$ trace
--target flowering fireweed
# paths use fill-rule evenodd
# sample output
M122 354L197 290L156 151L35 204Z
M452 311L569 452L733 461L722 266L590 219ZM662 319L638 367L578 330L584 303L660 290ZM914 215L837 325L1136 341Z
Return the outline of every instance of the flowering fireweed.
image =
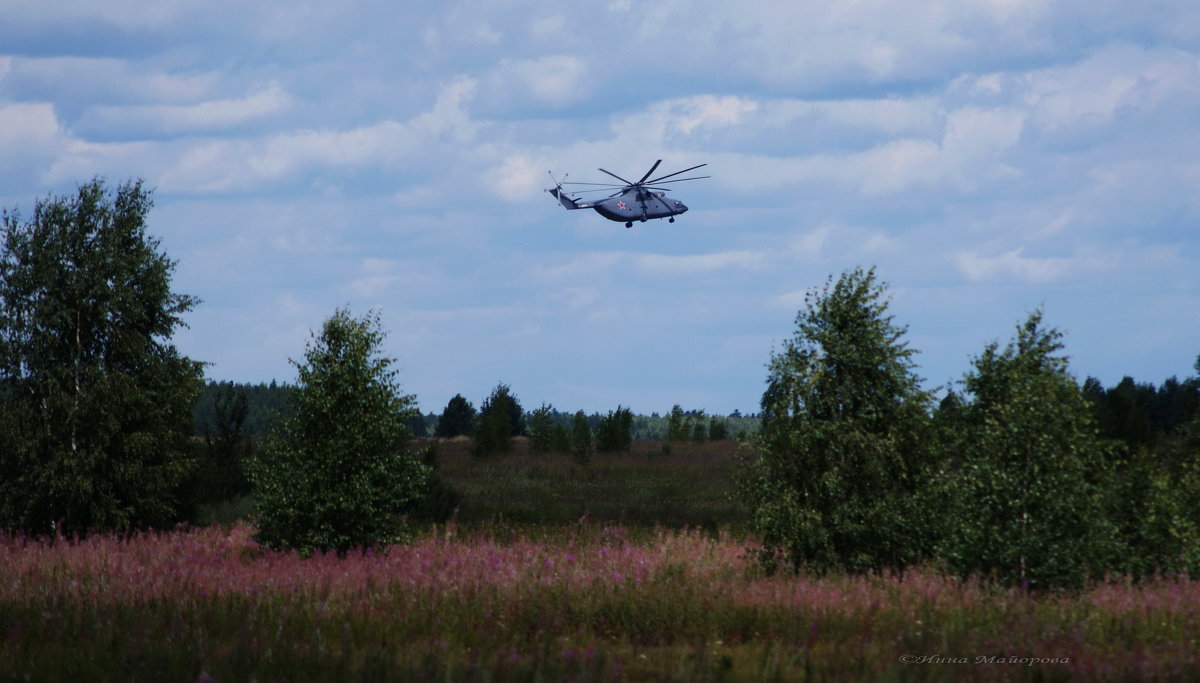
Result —
M342 556L269 552L252 541L253 529L243 526L55 542L0 536L0 680L141 680L190 681L416 679L461 680L1116 680L1200 678L1194 653L1200 651L1200 583L1164 578L1139 584L1109 582L1073 594L1035 594L919 571L887 576L764 576L746 556L746 542L689 531L654 531L634 540L620 527L581 527L503 543L484 531L457 537L435 529L411 545Z

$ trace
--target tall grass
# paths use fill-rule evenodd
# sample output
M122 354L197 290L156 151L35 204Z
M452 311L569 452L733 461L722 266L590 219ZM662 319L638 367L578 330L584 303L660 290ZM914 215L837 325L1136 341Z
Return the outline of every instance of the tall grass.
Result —
M414 544L342 557L271 552L257 546L247 525L131 536L45 541L0 536L0 678L7 680L175 680L182 681L435 679L442 680L1111 680L1200 679L1194 653L1200 650L1200 583L1167 577L1137 585L1110 582L1076 594L1034 594L918 571L892 576L763 576L745 555L745 544L727 535L657 529L632 534L622 526L584 525L567 526L532 539L435 526Z

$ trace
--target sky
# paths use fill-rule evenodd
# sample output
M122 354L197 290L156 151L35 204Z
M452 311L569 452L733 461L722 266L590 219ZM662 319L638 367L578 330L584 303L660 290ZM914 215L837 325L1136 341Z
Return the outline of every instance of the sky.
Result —
M459 392L478 406L499 382L507 383L528 410L547 402L560 410L668 412L674 404L718 414L757 411L772 351L792 336L805 293L854 267L875 267L929 389L959 382L988 342L1006 343L1035 308L1063 334L1072 374L1114 384L1127 374L1144 383L1191 376L1200 348L1200 5L1191 0L951 0L564 2L493 0L399 3L384 1L0 0L0 206L29 214L37 200L67 194L99 175L114 184L140 177L156 192L148 228L176 264L173 289L202 299L172 340L215 380L292 382L310 336L339 307L380 316L402 388L433 413ZM659 219L625 228L590 211L566 211L546 193L549 169L574 181L607 182L599 168L638 178L659 158L662 174L703 163L710 179L675 184L671 193L691 208L673 224Z

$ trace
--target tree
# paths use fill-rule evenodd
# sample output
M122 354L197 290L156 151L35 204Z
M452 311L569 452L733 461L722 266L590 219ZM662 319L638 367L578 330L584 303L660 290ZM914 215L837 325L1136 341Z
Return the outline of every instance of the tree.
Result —
M963 382L972 399L965 408L963 434L958 451L944 478L950 498L946 519L951 520L938 554L950 569L964 574L981 573L1003 582L1041 587L1078 586L1090 572L1100 573L1110 566L1119 549L1114 545L1118 530L1111 524L1104 491L1112 486L1110 465L1115 455L1109 443L1101 438L1092 417L1092 408L1068 370L1067 357L1059 355L1061 332L1043 327L1040 309L1018 327L1016 336L1003 350L994 342L986 346Z
M916 491L930 465L929 395L922 390L912 360L913 352L902 339L907 329L893 325L883 285L876 281L874 270L855 269L827 282L823 290L810 292L796 319L797 331L780 352L772 354L762 406L765 424L754 442L759 456L743 471L742 490L752 511L751 525L763 540L761 558L769 569L782 564L798 569L863 571L905 566L920 559L925 522Z
M569 450L570 444L570 439L566 429L557 418L558 414L551 405L543 404L540 408L529 414L529 427L530 449L534 452L563 452Z
M182 355L169 340L198 299L171 291L171 277L176 264L159 249L159 241L147 233L146 220L154 202L140 180L126 182L113 191L96 178L72 195L39 200L30 220L4 210L0 262L0 526L36 534L59 532L71 534L172 524L178 517L174 491L187 474L185 455L192 426L192 405L202 386L202 364Z
M728 429L725 420L717 416L712 416L709 422L708 431L708 438L712 441L719 441L728 439Z
M303 362L291 361L298 369L299 383L291 398L293 415L271 431L251 472L257 491L258 540L271 548L296 548L305 553L333 550L343 554L351 548L402 541L407 533L402 515L414 508L425 492L430 469L413 454L406 421L415 411L415 397L400 393L392 359L381 356L379 349L384 336L377 314L354 319L347 310L339 308L307 345Z
M476 418L476 412L473 405L460 394L456 394L447 404L438 421L435 436L439 438L451 438L472 433Z
M500 383L494 389L490 396L484 400L480 410L479 421L474 437L472 451L478 458L508 452L512 449L512 438L523 434L523 412L519 402L506 384Z
M666 441L673 442L684 441L688 439L690 435L686 422L685 413L679 404L674 404L668 418L666 437Z
M245 472L245 467L251 456L251 443L245 431L245 426L249 411L249 401L245 389L230 382L223 382L218 385L213 401L213 423L204 427L205 455L197 471L195 485L197 492L194 498L199 503L227 500L249 494L249 484Z
M708 440L708 420L703 410L699 410L690 415L687 422L691 425L689 430L692 441L696 443L702 443Z
M578 410L573 417L571 437L571 452L574 459L583 464L588 463L593 449L593 436L588 419L583 410Z
M618 406L617 411L611 411L600 420L596 435L596 451L601 452L609 452L628 451L632 444L631 428L632 424L632 414L630 409Z

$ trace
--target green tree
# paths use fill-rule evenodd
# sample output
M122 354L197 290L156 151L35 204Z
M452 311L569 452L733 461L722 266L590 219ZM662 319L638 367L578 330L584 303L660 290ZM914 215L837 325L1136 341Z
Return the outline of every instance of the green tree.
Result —
M456 394L447 404L438 420L435 434L436 438L451 438L463 435L470 435L474 428L476 417L476 412L473 405L460 394Z
M139 179L111 190L97 178L70 195L39 200L29 220L5 209L0 260L0 526L44 535L55 530L70 534L170 524L177 519L176 490L185 476L193 403L201 388L202 364L184 357L169 340L197 299L171 291L171 277L176 264L159 249L159 241L147 234L146 219L154 203Z
M570 439L566 429L557 417L558 413L549 405L544 403L541 407L529 414L529 428L528 428L530 448L532 452L564 452L570 449Z
M742 490L752 511L752 525L764 544L761 556L769 569L781 564L797 569L862 571L905 566L920 559L926 520L916 493L931 465L929 411L931 400L914 372L913 352L902 339L906 329L892 324L884 286L876 281L874 270L855 269L826 284L823 290L810 292L796 319L797 332L769 362L768 386L763 398L764 426L754 442L758 455L742 473Z
M596 435L596 451L601 452L609 452L628 451L632 444L631 428L632 424L632 414L630 409L618 406L617 411L611 411L600 420Z
M407 536L403 515L421 502L431 470L412 453L410 434L404 422L415 412L415 397L400 393L392 360L379 354L384 335L377 314L354 319L347 310L339 308L307 345L303 362L292 361L298 371L298 386L291 396L292 416L271 431L251 472L256 487L258 539L271 548L296 548L305 553L334 550L344 554L348 549L401 541Z
M577 461L585 464L590 461L590 456L593 450L593 436L587 416L583 410L579 410L573 415L571 438L571 449L572 457Z
M699 410L688 416L689 429L691 440L696 443L702 443L708 440L708 420L703 410Z
M248 494L250 487L245 471L246 465L250 459L252 446L245 430L249 409L249 400L244 387L228 382L218 384L213 400L213 419L211 424L205 426L204 440L205 444L203 456L195 474L193 499L195 503L209 503L227 500Z
M508 385L500 383L493 390L491 394L482 404L471 452L478 457L484 457L500 453L507 453L512 450L513 437L524 434L523 412L518 400L512 393Z
M721 418L717 416L713 416L709 421L708 432L708 439L714 441L719 441L728 439L728 428L725 419Z
M670 442L686 441L690 435L688 428L684 411L679 404L674 404L668 418L666 436L666 440Z
M950 569L963 574L980 573L1006 583L1043 587L1078 586L1090 572L1099 573L1111 566L1119 550L1104 493L1111 487L1110 466L1115 454L1110 443L1101 438L1092 417L1092 408L1068 370L1058 330L1044 328L1040 309L1019 326L1015 338L1002 351L996 341L986 346L963 382L971 397L964 414L964 431L946 478L950 500L946 518L950 521L939 554Z

